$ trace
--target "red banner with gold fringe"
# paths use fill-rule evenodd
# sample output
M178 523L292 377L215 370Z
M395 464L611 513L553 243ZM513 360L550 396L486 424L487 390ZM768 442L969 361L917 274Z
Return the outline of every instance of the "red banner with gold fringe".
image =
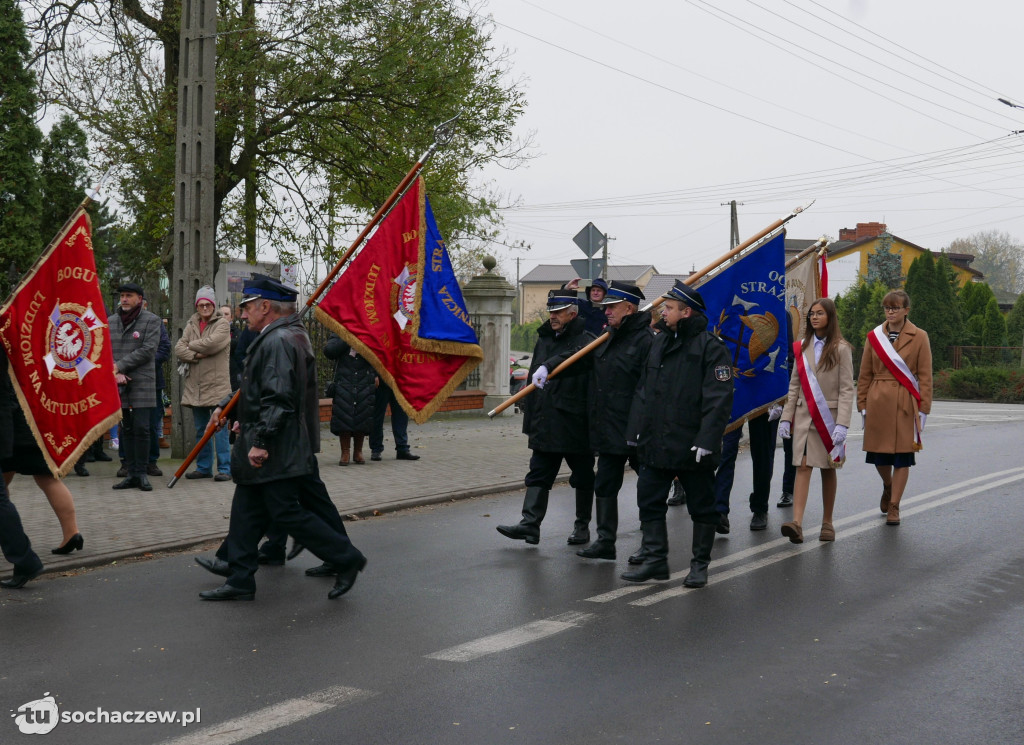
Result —
M80 207L0 309L0 338L10 359L10 375L25 416L53 474L59 478L70 471L89 445L120 419L121 413L116 381L112 372L113 363L107 319L93 255L90 219Z

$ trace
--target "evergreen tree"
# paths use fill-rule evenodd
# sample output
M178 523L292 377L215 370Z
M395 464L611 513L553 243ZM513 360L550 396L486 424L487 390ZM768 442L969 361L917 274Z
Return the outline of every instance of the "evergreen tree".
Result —
M39 255L44 247L40 239L39 222L41 203L38 187L38 172L35 159L41 140L41 134L35 122L37 103L35 78L27 68L30 45L18 0L0 0L0 258L0 298L6 297L12 288L8 279L8 270L12 263L19 274L24 273Z
M1021 346L1024 342L1024 294L1018 296L1011 311L1008 315L1006 321L1007 342L1009 346Z
M871 286L859 277L856 283L845 295L840 295L835 298L840 329L845 339L851 343L856 348L862 346L863 340L859 335L861 330L865 323L865 316L871 297Z
M83 199L87 185L87 172L88 150L86 135L73 118L65 113L53 127L42 143L40 165L40 186L43 203L41 214L41 233L45 241L52 238Z
M880 237L875 253L868 256L868 268L867 279L869 283L879 282L889 289L893 289L901 287L903 283L902 264L902 251L893 252L893 241L891 233L883 232Z
M908 270L905 288L911 298L911 320L927 332L929 336L935 367L947 367L951 360L951 346L961 343L962 325L958 301L952 287L949 283L945 264L950 262L943 256L936 262L931 252L926 252L912 262Z
M994 296L989 301L985 309L981 344L986 347L999 347L1006 346L1006 324Z

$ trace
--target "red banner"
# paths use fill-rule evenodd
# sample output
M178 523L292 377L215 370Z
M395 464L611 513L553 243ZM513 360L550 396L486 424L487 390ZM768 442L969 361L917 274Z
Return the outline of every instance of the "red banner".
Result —
M424 272L435 264L442 264L443 241L431 247L431 264L426 264L427 217L425 196L421 179L417 179L380 225L372 237L315 309L317 319L344 339L361 355L370 362L394 393L400 405L416 423L424 423L479 363L483 352L478 345L426 338L420 322Z
M120 401L114 376L109 332L92 249L91 226L88 216L80 207L0 310L0 338L9 356L11 378L25 416L53 474L59 478L69 472L88 446L121 419Z

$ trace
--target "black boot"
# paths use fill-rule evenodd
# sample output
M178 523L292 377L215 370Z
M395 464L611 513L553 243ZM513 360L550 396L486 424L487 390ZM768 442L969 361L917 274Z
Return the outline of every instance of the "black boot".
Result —
M643 582L649 579L668 580L670 576L667 559L668 553L668 543L667 524L664 520L642 522L643 542L647 549L643 563L635 570L623 573L620 578L635 582Z
M524 540L529 544L539 544L539 527L546 513L549 490L542 487L534 486L527 489L524 499L521 523L514 525L500 525L496 528L498 532L507 537L516 540Z
M701 588L707 584L707 573L716 532L716 526L699 523L693 523L693 531L692 550L693 554L690 571L684 579L683 583L686 587Z
M593 487L585 489L577 486L575 490L576 504L576 517L573 531L566 541L570 545L577 545L589 543L590 539L589 524L592 516L594 499Z
M642 564L647 553L647 547L643 540L638 550L633 554L629 556L627 560L628 564L633 565Z
M666 504L670 506L680 506L686 504L686 496L680 481L676 478L673 482L673 488L671 494L667 500Z
M615 544L617 529L617 495L614 497L597 498L596 503L596 520L598 540L586 548L577 551L577 555L585 558L616 559Z

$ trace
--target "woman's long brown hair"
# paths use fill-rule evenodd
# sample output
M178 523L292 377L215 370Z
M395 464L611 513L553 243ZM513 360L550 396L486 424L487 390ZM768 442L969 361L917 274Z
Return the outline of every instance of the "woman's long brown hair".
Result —
M818 366L823 370L829 370L838 364L838 349L841 343L846 343L839 328L837 313L834 301L828 297L816 299L809 307L805 333L801 349L802 354L812 342L815 336L815 332L810 323L809 313L815 306L819 306L826 312L827 322L825 329L825 343Z

